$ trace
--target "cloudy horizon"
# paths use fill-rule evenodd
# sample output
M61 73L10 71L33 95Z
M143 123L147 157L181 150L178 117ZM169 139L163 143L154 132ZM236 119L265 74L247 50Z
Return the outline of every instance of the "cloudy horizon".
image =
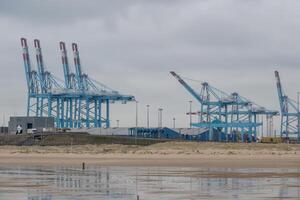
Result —
M40 38L46 68L56 76L63 79L63 70L60 62L59 41L65 41L69 52L69 61L73 68L71 49L71 42L78 42L83 70L93 78L125 94L133 94L139 102L139 125L146 126L146 105L150 104L150 126L157 126L157 109L162 106L165 126L172 126L174 116L176 120L176 127L187 127L190 119L185 115L189 107L188 101L193 100L193 108L196 109L197 103L168 72L173 70L186 77L208 82L214 86L229 93L236 92L267 108L279 110L274 74L275 69L279 71L284 89L287 95L295 99L300 88L298 83L300 68L300 45L298 44L300 29L298 25L300 2L295 0L288 1L260 0L249 1L227 0L207 0L169 1L165 0L141 1L126 0L100 1L95 0L87 1L30 0L24 1L0 1L1 46L0 51L1 68L0 79L1 88L0 111L7 122L9 115L24 115L26 111L26 99L27 91L23 63L21 56L20 37L28 38L32 62L36 67L33 52L33 39ZM116 120L120 120L120 126L135 126L135 103L113 105L111 114L112 126L116 126Z

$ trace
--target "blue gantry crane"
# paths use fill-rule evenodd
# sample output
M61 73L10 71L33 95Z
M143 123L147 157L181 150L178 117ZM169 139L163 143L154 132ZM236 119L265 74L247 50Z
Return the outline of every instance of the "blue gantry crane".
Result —
M234 134L241 133L241 141L249 141L256 140L258 128L263 125L263 116L268 116L268 118L272 117L279 112L270 110L258 105L235 92L230 94L228 94L212 86L206 82L201 82L201 88L199 92L194 89L181 77L173 71L170 72L179 82L200 104L200 108L199 115L200 118L198 123L192 123L192 126L201 128L205 128L209 130L209 134L207 140L212 140L213 134L215 132L220 132L224 133L227 139L229 134Z
M135 100L134 96L130 95L124 95L108 87L103 84L92 79L85 73L83 73L80 60L78 48L77 44L73 42L72 47L74 58L75 74L71 71L68 60L66 46L64 42L59 43L61 53L64 76L64 81L61 81L50 72L46 70L41 49L40 41L36 39L34 41L34 46L36 51L37 69L39 70L34 70L31 63L29 53L27 41L25 38L21 38L21 42L23 53L23 58L28 90L28 95L27 116L53 116L57 127L62 128L66 127L70 128L89 127L110 127L110 104L116 102L120 102L124 103ZM105 115L103 114L103 110L105 110Z
M280 131L281 137L285 137L287 138L292 137L300 139L300 120L299 103L285 95L281 84L279 73L278 71L275 71L275 76L278 95L281 114L281 122Z

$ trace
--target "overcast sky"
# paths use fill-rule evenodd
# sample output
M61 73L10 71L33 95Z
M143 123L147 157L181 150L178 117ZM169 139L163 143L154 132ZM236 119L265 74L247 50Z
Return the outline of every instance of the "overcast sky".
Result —
M28 0L24 1L0 0L0 57L1 63L0 82L1 86L0 111L7 118L12 114L24 115L26 110L26 86L23 63L21 56L20 37L26 37L29 41L32 61L35 61L33 55L33 39L40 39L47 69L63 79L63 73L58 45L59 41L65 41L70 53L71 51L71 42L78 42L83 68L90 76L123 93L134 95L139 102L139 125L146 125L146 105L150 104L151 113L150 122L152 126L157 125L157 110L160 106L164 109L163 113L164 125L172 126L172 117L176 117L176 126L188 126L189 119L185 114L188 110L188 101L193 99L174 78L170 76L169 71L173 70L186 77L209 82L212 85L229 93L235 91L259 104L271 109L279 109L274 77L274 70L279 70L285 91L290 96L296 99L296 94L300 89L299 79L300 71L300 28L299 24L300 14L300 1L294 0L185 0L142 0L132 1L128 0L86 1L72 0L68 1L44 0ZM131 126L135 124L135 103L128 103L127 105L119 104L113 105L111 114L113 127L119 119L121 126ZM198 104L194 101L193 106L195 110Z

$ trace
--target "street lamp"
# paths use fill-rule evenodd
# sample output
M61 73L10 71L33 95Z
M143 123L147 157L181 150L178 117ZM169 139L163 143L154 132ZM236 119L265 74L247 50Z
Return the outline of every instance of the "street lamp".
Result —
M136 125L135 123L137 129L138 125L138 101L134 101L136 102Z
M173 121L173 127L175 130L175 120L176 120L174 116Z
M297 132L298 136L298 139L300 139L300 120L299 105L299 100L300 92L297 92L297 113L298 127L298 132L297 130L298 134Z
M135 145L137 145L137 133L138 129L137 131L138 125L138 101L134 101L136 102L136 122L135 127L136 125L135 130Z
M147 128L149 128L149 109L150 105L147 105Z
M158 111L158 127L161 128L162 128L162 113L163 109L161 108L159 108Z
M189 101L190 107L190 112L189 110L190 118L190 129L192 126L192 101Z
M297 92L297 111L299 114L299 97L300 99L299 95L300 97L300 92Z

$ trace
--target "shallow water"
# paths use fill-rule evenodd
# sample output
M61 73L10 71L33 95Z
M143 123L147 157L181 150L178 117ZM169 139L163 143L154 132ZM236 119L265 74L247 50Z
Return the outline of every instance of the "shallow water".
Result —
M140 200L146 199L161 200L169 199L173 200L178 199L264 199L300 199L300 169L223 169L163 167L112 167L90 166L83 170L77 166L72 167L68 166L45 167L37 166L20 166L16 167L0 167L0 199L6 200L10 199L17 200L21 199L34 200L65 200L74 199L78 200L101 199L124 199L136 200L138 195Z

